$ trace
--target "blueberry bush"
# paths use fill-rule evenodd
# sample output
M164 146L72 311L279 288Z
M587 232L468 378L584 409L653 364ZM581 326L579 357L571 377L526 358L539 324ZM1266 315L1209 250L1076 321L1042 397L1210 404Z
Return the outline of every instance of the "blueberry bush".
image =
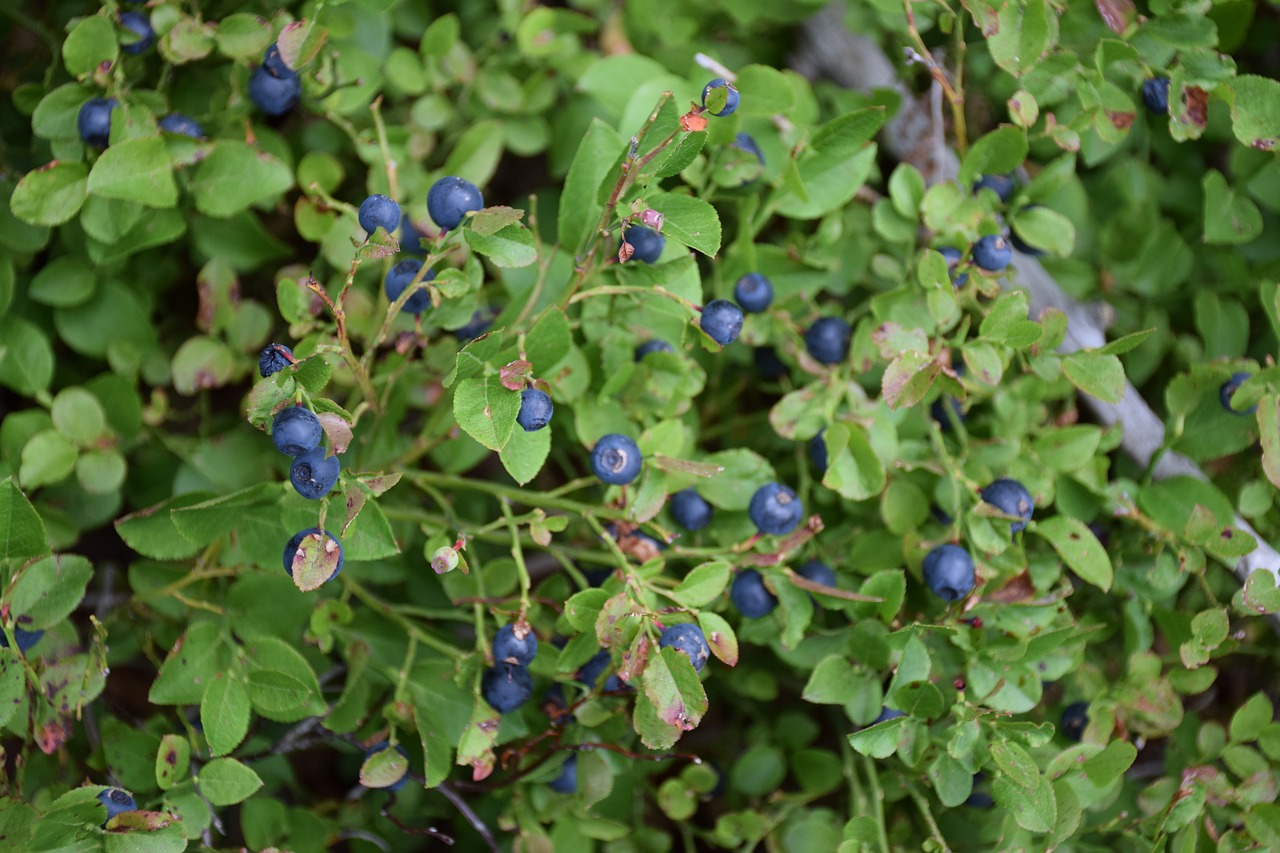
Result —
M1280 29L1273 5L1252 0L791 2L317 0L273 3L4 3L0 192L0 846L11 851L456 850L1233 851L1280 848L1280 722L1276 722L1280 482ZM872 60L891 70L892 84L850 89Z

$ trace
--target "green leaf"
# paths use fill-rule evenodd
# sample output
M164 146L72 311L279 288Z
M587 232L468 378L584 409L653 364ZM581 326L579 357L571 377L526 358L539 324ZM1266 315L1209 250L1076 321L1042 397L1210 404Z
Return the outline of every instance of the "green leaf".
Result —
M1112 586L1113 570L1108 553L1091 530L1080 520L1064 515L1057 515L1031 526L1031 531L1049 542L1067 565L1083 580L1106 591Z
M654 749L665 749L674 744L684 732L697 727L707 709L707 699L701 683L687 655L672 648L658 648L656 654L651 653L643 674L643 701L638 700L635 715L635 729L647 746Z
M897 752L902 741L908 724L908 717L897 717L870 726L848 736L849 743L858 753L873 758L883 760Z
M216 675L210 682L200 702L200 716L206 738L213 756L226 755L239 746L246 736L250 719L250 699L242 674L234 670Z
M17 649L0 648L0 726L8 724L22 705L26 690L25 671L22 658Z
M886 483L886 470L882 461L871 446L869 438L864 428L856 423L833 425L822 435L828 449L828 467L823 477L822 483L850 500L865 500L880 494Z
M37 272L30 285L29 294L33 300L54 307L69 307L81 304L91 298L95 285L95 273L84 260L71 256L62 256L52 260Z
M172 169L168 147L162 139L153 137L127 139L116 143L105 150L95 163L88 176L87 189L90 194L108 198L133 202L156 208L170 208L177 204L178 192Z
M909 350L900 353L889 365L881 377L881 392L886 404L892 409L913 406L922 399L932 385L934 378L941 372L941 367L932 356L926 353Z
M982 174L1005 174L1011 172L1023 163L1028 153L1028 144L1025 131L1019 128L1007 126L991 131L972 144L961 165L958 176L959 181L965 186L972 185Z
M1280 81L1251 74L1243 74L1225 84L1223 89L1230 94L1232 125L1237 138L1246 145L1263 150L1273 150L1280 141Z
M0 561L27 558L48 553L49 549L43 520L15 482L13 476L0 480Z
M50 413L55 429L65 438L79 445L86 445L99 437L104 431L106 424L105 411L97 398L83 388L71 387L62 390L54 398Z
M738 69L735 84L741 96L737 113L744 116L764 116L785 115L793 108L795 101L795 91L784 73L772 67L756 64L752 64Z
M223 218L230 217L256 204L271 200L294 185L293 172L287 165L271 154L234 139L220 139L209 153L199 164L192 175L189 187L199 211L209 216Z
M399 749L392 747L385 747L366 757L359 771L359 782L369 788L389 788L404 778L409 769L409 760Z
M62 163L55 161L47 165L27 173L17 185L10 200L10 209L17 218L32 225L55 226L67 222L76 216L85 201L88 175L82 163Z
M811 673L802 695L805 701L816 704L844 705L853 699L863 686L858 674L859 667L843 655L838 654L829 656L819 661Z
M728 585L730 577L730 563L718 561L699 565L690 571L671 593L672 597L685 608L695 609L706 606L720 596Z
M664 217L662 234L713 258L721 247L721 223L714 207L701 199L686 195L673 193L651 193L644 198L649 207L662 213Z
M196 779L202 796L215 806L227 806L242 802L254 794L263 784L261 778L251 769L233 758L215 758L202 767Z
M1243 743L1255 741L1261 736L1265 728L1272 723L1274 709L1270 699L1262 692L1255 694L1233 714L1229 729L1230 740L1234 743Z
M1267 394L1259 401L1256 416L1260 436L1262 468L1269 482L1276 488L1280 488L1280 397L1274 394Z
M274 32L269 21L262 17L248 13L235 13L222 18L218 23L214 38L219 52L230 59L246 59L259 60L274 36Z
M1106 402L1118 403L1123 396L1126 383L1122 364L1117 356L1094 352L1083 351L1067 355L1062 362L1062 369L1067 378L1081 391Z
M500 450L499 457L505 469L519 485L524 485L531 481L542 468L550 452L552 436L552 424L531 433L522 429L512 429L509 441Z
M745 448L737 448L709 454L703 461L721 468L721 472L698 486L699 493L717 508L732 511L746 511L755 491L776 477L771 463L755 451Z
M1105 749L1084 762L1083 767L1085 773L1094 784L1100 786L1107 786L1120 779L1133 763L1137 754L1136 748L1130 742L1117 740L1109 743Z
M565 180L558 215L558 235L560 244L568 250L575 253L583 247L599 220L603 206L597 202L597 194L601 184L610 173L617 158L627 143L617 131L599 118L593 118L578 148Z
M466 379L458 383L454 399L454 414L459 425L476 441L492 450L501 450L510 439L520 407L520 394L504 388L496 374L481 378Z
M155 776L157 784L161 789L167 791L173 788L186 777L190 767L190 756L191 750L189 741L180 735L168 734L163 737L156 756L155 767Z
M235 352L221 340L211 336L197 335L187 340L179 347L172 360L172 379L175 390L184 395L193 395L202 390L220 387L227 384L235 375L239 360Z
M221 672L230 660L229 650L224 646L218 625L210 621L202 621L190 626L170 651L151 686L148 698L151 703L164 705L201 704L208 684Z
M678 174L694 162L706 143L708 135L706 131L682 132L661 163L654 175L659 178L666 177Z
M1053 788L1047 780L1037 775L1033 785L1023 787L1004 775L995 779L992 786L993 795L997 804L1010 810L1019 826L1030 832L1049 832L1054 826L1057 816L1057 803Z
M472 766L472 780L480 781L488 777L494 769L495 763L494 749L499 731L501 715L481 698L477 697L472 715L458 742L457 749L457 764L461 766Z
M300 19L291 22L285 26L279 34L277 41L281 58L290 69L299 70L317 56L328 37L327 29L316 24L314 20Z
M114 63L119 55L117 38L111 18L101 13L83 18L71 29L62 45L62 57L67 70L72 76L81 77L92 73L103 63Z
M18 576L7 597L7 605L14 614L30 617L30 630L46 629L65 621L83 599L86 587L93 574L92 564L85 557L73 554L54 554L29 565Z
M482 234L471 228L469 222L464 229L464 236L469 246L478 253L485 256L497 266L505 268L516 268L530 265L537 260L537 252L532 232L519 223L510 224L489 235Z
M45 334L38 326L20 317L6 317L5 322L7 327L4 335L0 337L0 383L25 396L34 397L37 393L48 389L53 376L53 355L52 348Z
M1069 256L1074 248L1076 236L1075 227L1071 220L1050 208L1042 206L1028 206L1019 210L1010 223L1014 232L1026 243L1059 256Z
M1206 243L1215 244L1237 245L1251 242L1263 232L1263 222L1256 204L1246 195L1230 187L1221 173L1210 168L1202 178L1204 197L1203 238ZM1276 88L1280 92L1280 83Z
M295 647L276 637L261 636L245 644L244 651L249 667L248 683L250 700L254 709L264 717L282 722L294 722L307 716L321 714L325 708L317 679L306 659Z
M19 479L23 487L28 490L58 482L70 475L74 468L77 456L77 449L53 429L40 432L32 437L22 449L21 465L19 469Z
M504 149L506 137L503 124L496 119L486 119L472 123L459 137L442 169L442 174L461 177L481 187L487 184L493 175Z

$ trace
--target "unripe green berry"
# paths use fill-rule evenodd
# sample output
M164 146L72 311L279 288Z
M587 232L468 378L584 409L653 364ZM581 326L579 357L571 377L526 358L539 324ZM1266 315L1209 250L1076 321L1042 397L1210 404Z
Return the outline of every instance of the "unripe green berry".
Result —
M459 564L459 557L457 552L452 546L442 546L435 551L432 556L431 565L434 571L438 574L445 574L457 568Z

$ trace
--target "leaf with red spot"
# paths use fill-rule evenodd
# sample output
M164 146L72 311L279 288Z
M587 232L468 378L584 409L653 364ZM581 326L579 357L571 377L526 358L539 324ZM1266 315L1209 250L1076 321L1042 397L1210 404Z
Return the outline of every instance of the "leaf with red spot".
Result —
M456 764L460 766L472 766L472 781L481 781L491 774L495 766L494 748L497 738L501 715L481 698L477 698L471 718L458 743Z
M727 621L717 614L709 611L703 611L698 614L698 622L703 631L711 651L717 659L729 666L736 666L739 659L739 650L736 635Z
M1124 34L1134 19L1136 12L1132 0L1095 0L1095 5L1106 26L1113 32L1120 35Z
M500 368L499 379L502 385L510 391L521 391L526 387L528 380L532 373L533 366L529 361L521 359L511 362Z
M693 729L700 723L707 709L707 699L701 683L687 655L672 648L659 648L658 653L650 656L642 681L643 691L638 697L632 723L645 745L653 749L666 749L673 745L685 732Z

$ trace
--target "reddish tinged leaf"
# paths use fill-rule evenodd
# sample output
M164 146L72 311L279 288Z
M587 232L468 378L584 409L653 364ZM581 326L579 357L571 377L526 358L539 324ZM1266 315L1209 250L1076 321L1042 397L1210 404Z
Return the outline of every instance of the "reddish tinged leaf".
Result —
M113 817L106 826L108 832L120 830L127 831L156 831L167 827L175 822L175 816L164 812L137 810L133 810L120 813Z
M736 666L739 659L739 649L736 635L727 621L717 614L710 611L704 610L698 614L699 625L703 631L711 651L717 659L729 666Z
M998 589L983 596L983 601L1007 604L1031 601L1035 596L1035 591L1029 574L1025 571L1010 580Z
M1108 110L1104 110L1110 122L1119 130L1127 130L1133 123L1136 117L1136 113L1132 112L1123 112Z
M1207 114L1209 95L1205 90L1195 86L1185 86L1184 93L1185 115L1190 122L1200 128L1204 128L1207 123Z
M327 412L316 416L332 446L334 455L345 453L353 438L353 433L350 424L341 416L335 413Z
M1135 17L1135 7L1131 0L1095 0L1095 4L1102 19L1108 28L1113 32L1119 35L1123 35Z
M481 781L489 776L494 769L496 760L494 752L501 718L500 714L481 698L477 698L471 718L459 741L456 764L460 766L472 766L473 781Z
M502 385L510 391L521 391L526 387L528 379L532 372L533 365L529 361L521 359L511 362L500 368L499 379Z
M682 129L686 132L692 132L705 131L708 126L708 120L703 116L691 113L681 116L680 123Z
M618 669L618 675L624 682L635 683L642 675L648 662L651 646L648 637L643 634L639 634L631 647L623 653L621 664Z
M634 255L634 246L624 240L620 245L618 253L618 259L619 263L625 263Z

